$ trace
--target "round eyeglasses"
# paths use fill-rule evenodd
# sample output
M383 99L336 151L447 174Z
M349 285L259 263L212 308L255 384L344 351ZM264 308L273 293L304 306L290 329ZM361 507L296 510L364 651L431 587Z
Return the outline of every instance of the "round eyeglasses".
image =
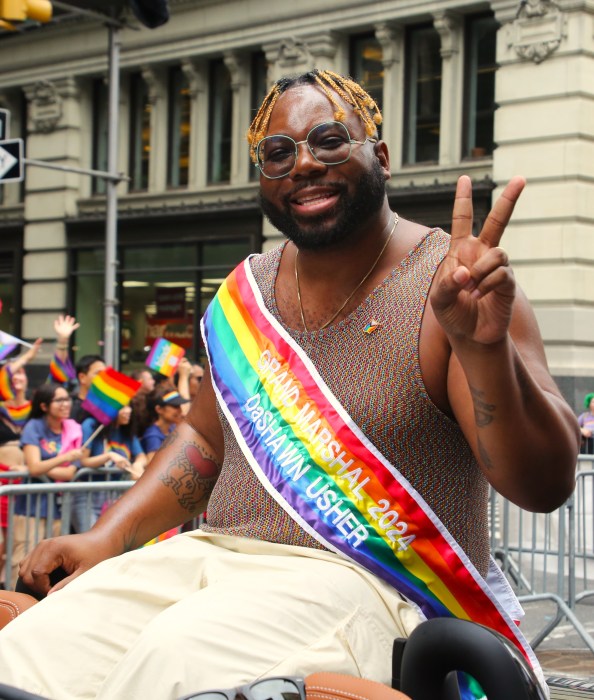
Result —
M256 146L257 166L264 177L274 179L285 177L294 167L297 159L299 146L306 143L311 155L319 162L325 165L338 165L349 160L353 145L363 145L368 142L376 143L377 139L367 137L364 142L352 139L347 128L342 122L332 121L317 125L310 130L305 140L297 142L289 136L280 134L267 136L261 139Z

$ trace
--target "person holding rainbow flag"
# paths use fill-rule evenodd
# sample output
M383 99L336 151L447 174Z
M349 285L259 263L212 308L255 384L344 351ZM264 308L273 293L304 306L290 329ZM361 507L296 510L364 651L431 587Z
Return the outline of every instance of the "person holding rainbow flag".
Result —
M472 186L467 176L458 179L450 234L403 219L391 209L386 184L392 172L388 148L377 132L382 116L373 99L354 80L323 69L274 83L248 131L252 159L260 173L260 201L265 215L289 240L261 255L251 256L228 275L201 322L209 365L187 417L166 440L139 481L87 533L45 541L23 562L20 573L26 585L47 593L50 573L61 566L67 574L49 597L0 631L0 675L7 683L60 700L173 699L196 691L237 686L267 676L295 676L323 669L389 683L392 639L407 635L426 617L456 617L481 623L505 636L538 674L538 663L516 623L522 612L489 552L487 509L489 484L523 508L545 512L560 506L574 488L579 439L577 421L549 373L534 313L517 285L501 238L526 182L513 177L497 199L478 236L473 235ZM203 511L208 503L208 521L200 529L139 550L145 541Z
M42 345L43 339L39 338L16 358L7 360L0 368L0 471L27 471L20 441L22 430L30 415L31 409L31 402L28 397L28 379L25 369L26 365L36 357ZM53 325L56 337L55 351L51 361L49 379L57 383L64 384L74 378L74 369L68 353L69 340L72 334L79 326L74 317L67 315L58 315ZM7 525L7 497L0 497L0 526L5 537ZM4 546L2 537L0 540L0 574L1 574ZM1 485L7 480L0 480Z

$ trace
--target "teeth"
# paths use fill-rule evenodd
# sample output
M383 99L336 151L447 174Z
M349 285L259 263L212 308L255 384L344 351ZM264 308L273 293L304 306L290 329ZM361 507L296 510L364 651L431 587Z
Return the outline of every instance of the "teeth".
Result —
M298 199L297 202L299 204L306 204L326 199L330 197L327 193L322 195L316 195L306 196Z

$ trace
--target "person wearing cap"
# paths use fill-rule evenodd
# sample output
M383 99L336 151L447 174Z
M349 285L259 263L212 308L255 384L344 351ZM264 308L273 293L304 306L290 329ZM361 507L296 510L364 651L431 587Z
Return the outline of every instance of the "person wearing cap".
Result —
M189 402L189 399L183 398L177 390L169 385L159 387L148 396L147 404L150 412L153 417L153 422L146 430L141 437L141 445L149 463L155 453L161 446L174 427L181 422L183 416L181 407Z
M582 442L580 452L584 454L594 454L594 392L590 392L584 398L584 405L585 411L579 415L578 420L582 437Z

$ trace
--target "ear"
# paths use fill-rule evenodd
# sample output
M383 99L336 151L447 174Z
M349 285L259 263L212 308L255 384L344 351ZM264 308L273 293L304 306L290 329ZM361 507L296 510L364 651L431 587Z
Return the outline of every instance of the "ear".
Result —
M41 410L45 413L47 413L49 409L49 405L47 403L41 402L39 405Z
M374 146L374 150L375 154L379 161L385 176L386 181L391 178L390 157L388 147L384 141L380 140Z

